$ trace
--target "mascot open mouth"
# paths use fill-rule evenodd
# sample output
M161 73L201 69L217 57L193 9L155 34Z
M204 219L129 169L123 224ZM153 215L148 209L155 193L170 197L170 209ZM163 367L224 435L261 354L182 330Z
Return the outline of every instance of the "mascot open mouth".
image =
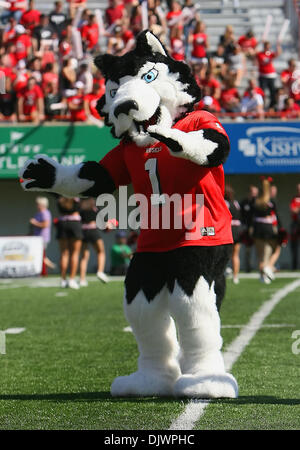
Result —
M138 133L142 133L142 132L146 133L148 129L149 126L154 125L155 125L160 121L161 117L161 110L160 105L156 110L154 114L150 118L150 119L143 121L139 121L133 120L133 122L136 128Z

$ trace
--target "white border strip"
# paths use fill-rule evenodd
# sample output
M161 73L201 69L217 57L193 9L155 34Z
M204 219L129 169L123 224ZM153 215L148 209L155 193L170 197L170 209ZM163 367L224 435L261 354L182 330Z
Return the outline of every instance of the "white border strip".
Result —
M261 327L266 318L281 300L300 286L300 280L296 280L282 288L272 295L270 299L263 303L259 310L253 314L248 323L241 329L240 333L227 348L224 354L224 358L226 370L229 371L240 356L246 347ZM174 420L169 429L172 430L192 430L197 422L204 413L207 406L210 402L210 400L191 400L187 405L183 413L178 418Z

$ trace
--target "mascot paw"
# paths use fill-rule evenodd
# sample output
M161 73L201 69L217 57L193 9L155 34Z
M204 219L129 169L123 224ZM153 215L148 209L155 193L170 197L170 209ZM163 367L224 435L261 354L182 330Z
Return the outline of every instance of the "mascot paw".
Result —
M30 159L25 163L24 167L20 169L19 174L21 181L21 185L24 190L41 191L48 190L52 188L55 182L56 174L56 170L58 163L54 160L45 155L37 155L34 159Z
M213 375L182 375L177 381L174 386L174 395L178 397L203 398L205 399L210 398L237 398L238 394L238 386L234 377L228 373Z
M165 127L158 125L150 125L147 130L151 137L158 140L158 141L163 143L174 153L178 153L182 152L182 148L181 146L176 139L176 134L173 129Z
M156 374L150 374L138 371L128 376L124 376L118 377L114 380L111 386L111 395L114 397L123 397L134 396L138 397L151 396L173 396L173 390L174 380L172 380L168 377L161 377Z

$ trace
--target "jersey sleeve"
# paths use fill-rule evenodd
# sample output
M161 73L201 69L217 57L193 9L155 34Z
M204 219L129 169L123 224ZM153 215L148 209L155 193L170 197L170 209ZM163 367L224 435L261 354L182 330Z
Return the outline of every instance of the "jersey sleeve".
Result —
M116 188L122 185L127 185L131 183L131 178L127 168L126 163L124 158L125 146L122 142L120 144L105 155L103 159L98 163L102 166L107 170L114 182Z
M193 112L186 117L181 123L180 129L185 132L202 130L206 129L210 129L220 133L224 135L228 138L227 134L224 128L218 119L212 114L207 111L202 110L198 110Z

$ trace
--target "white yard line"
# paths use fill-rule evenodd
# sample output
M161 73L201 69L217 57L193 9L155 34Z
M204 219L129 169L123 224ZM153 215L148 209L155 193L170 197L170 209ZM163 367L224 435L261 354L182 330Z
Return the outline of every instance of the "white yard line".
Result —
M223 355L225 363L226 370L229 371L260 328L266 318L273 310L281 300L300 286L300 280L293 281L273 294L270 299L263 303L259 310L253 314L248 323L241 329L240 333L227 348ZM183 413L178 418L174 420L170 427L170 430L192 430L197 422L204 413L207 406L210 402L209 400L191 400L187 405Z

